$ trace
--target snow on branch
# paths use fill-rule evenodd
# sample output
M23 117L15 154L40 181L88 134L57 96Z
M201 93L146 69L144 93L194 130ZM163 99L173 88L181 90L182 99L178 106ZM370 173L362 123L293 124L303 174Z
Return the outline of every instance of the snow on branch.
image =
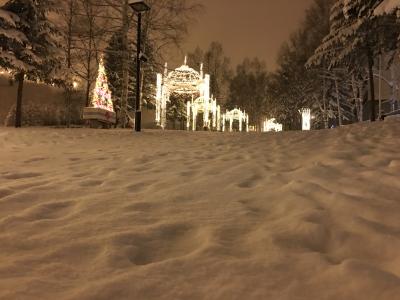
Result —
M19 22L20 18L16 15L13 13L0 8L0 19L1 19L10 26L12 27L16 27L16 22Z
M395 10L399 8L400 8L400 0L384 0L376 9L374 13L376 14L374 15L380 15L392 13Z

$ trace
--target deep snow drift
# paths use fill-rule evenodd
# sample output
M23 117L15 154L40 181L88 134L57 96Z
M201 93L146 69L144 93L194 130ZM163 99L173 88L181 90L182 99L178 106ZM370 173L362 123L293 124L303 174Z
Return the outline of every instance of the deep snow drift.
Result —
M14 129L0 128L0 299L285 299L347 299L400 299L400 121L357 125L335 130L270 134L236 134L169 132L150 131L138 135L128 131L109 131L82 129Z

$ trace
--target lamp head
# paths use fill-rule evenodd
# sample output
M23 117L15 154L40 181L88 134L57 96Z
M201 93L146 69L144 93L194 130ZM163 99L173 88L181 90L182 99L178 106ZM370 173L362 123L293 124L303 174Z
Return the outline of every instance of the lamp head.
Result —
M135 12L140 13L148 11L151 9L149 5L143 0L131 0L130 2L129 0L129 5Z

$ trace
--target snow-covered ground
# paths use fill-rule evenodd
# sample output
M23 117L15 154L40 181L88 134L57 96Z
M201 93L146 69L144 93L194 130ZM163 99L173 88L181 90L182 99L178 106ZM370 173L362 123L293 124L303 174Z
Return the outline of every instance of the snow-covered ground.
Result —
M357 125L335 130L273 134L234 134L170 132L149 131L138 135L129 131L29 128L19 130L0 128L0 299L272 299L277 300L400 299L400 121Z

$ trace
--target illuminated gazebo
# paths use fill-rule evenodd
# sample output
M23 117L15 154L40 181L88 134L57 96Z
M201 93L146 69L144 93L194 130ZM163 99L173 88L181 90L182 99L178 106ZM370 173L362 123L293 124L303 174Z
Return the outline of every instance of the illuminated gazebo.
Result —
M243 130L243 125L245 125L245 131L248 132L249 130L249 118L248 113L247 115L245 111L241 111L240 109L236 108L234 109L226 112L222 117L222 131L225 131L225 128L226 122L229 122L229 131L232 132L233 130L233 125L234 121L239 121L239 131L242 132Z
M174 94L191 96L192 100L186 103L187 109L187 129L196 130L198 114L203 113L203 124L204 128L209 128L219 130L220 118L220 107L210 94L210 75L203 73L203 65L200 66L200 73L187 65L187 58L185 57L184 64L170 73L165 63L164 74L157 74L156 114L156 123L164 129L166 126L167 121L166 117L167 113L167 106L170 101L170 96Z

